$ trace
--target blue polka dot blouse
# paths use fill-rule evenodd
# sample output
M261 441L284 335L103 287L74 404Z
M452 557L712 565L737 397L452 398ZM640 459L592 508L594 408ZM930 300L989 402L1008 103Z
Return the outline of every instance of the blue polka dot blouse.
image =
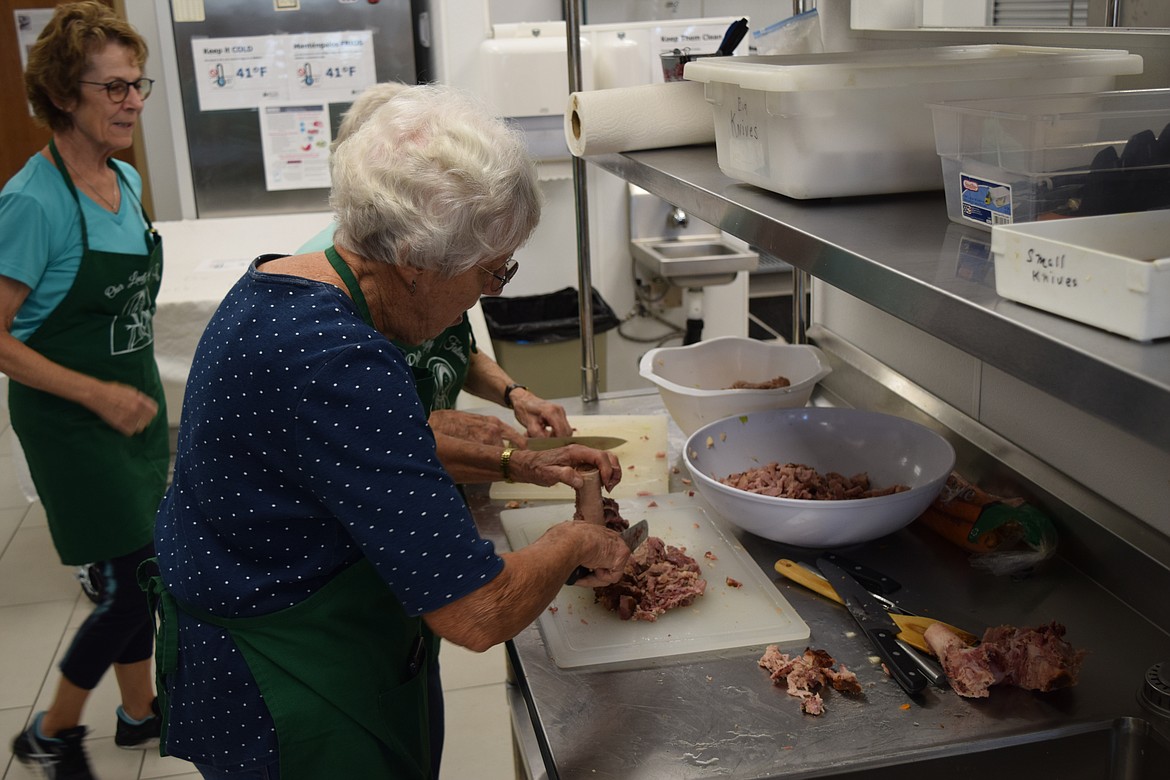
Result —
M295 277L262 273L253 265L221 303L199 343L186 387L173 483L160 506L155 542L164 583L177 599L225 617L261 616L297 604L361 557L368 558L409 615L420 615L460 598L495 577L504 566L490 542L481 538L453 481L441 467L409 367L396 347L361 320L350 299L336 287ZM242 768L273 760L277 748L273 724L246 664L225 631L180 615L179 669L170 684L171 718L167 752L178 757L223 768Z

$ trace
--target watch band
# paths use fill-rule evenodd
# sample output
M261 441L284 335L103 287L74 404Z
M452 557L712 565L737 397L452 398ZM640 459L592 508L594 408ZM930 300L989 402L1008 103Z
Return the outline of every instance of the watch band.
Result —
M514 408L511 399L512 392L517 389L523 389L528 390L527 386L516 383L510 383L505 388L503 395L503 403L505 407L510 409Z
M513 483L510 473L510 459L515 448L511 446L505 447L501 455L499 464L501 473L504 479L508 483Z

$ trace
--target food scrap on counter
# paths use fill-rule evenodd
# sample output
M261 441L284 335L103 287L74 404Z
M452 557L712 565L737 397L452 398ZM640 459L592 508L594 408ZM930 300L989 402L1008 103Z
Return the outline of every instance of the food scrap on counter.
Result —
M843 664L837 664L834 658L822 649L807 648L802 655L791 656L780 652L776 645L768 645L758 665L769 672L772 682L778 686L785 683L788 695L800 699L801 712L816 716L823 714L825 707L819 691L827 685L838 691L851 695L860 695L861 687L856 675Z

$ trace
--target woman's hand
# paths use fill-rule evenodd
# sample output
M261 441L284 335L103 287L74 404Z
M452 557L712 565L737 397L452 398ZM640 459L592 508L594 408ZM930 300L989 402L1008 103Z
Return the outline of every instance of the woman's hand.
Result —
M610 492L622 479L622 470L618 458L611 452L598 450L578 444L571 444L566 446L544 451L516 450L511 454L510 465L513 480L544 486L564 483L575 490L582 487L584 481L575 468L581 465L592 465L598 469L603 486Z
M105 422L124 436L132 436L143 432L155 418L159 409L157 402L146 394L130 386L115 382L101 382L97 393L86 405Z
M580 548L583 557L579 565L591 570L589 574L578 579L574 584L581 587L604 587L620 580L631 552L619 533L604 527L572 520L570 527L577 531L579 526L589 526L604 532L599 534L592 531L587 532Z
M571 436L573 432L564 409L561 405L543 399L525 388L515 388L509 398L517 420L526 430L529 437L542 437L551 436L560 437Z
M507 442L518 447L525 447L528 437L518 429L505 423L494 416L478 414L454 410L437 410L431 412L428 422L435 432L461 439L494 446L499 446Z

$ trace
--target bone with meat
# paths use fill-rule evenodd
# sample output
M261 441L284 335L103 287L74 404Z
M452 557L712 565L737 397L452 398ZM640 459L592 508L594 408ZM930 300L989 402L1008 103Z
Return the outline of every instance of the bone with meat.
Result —
M593 466L579 466L576 470L584 481L583 486L576 490L574 520L587 522L599 525L604 524L606 520L603 504L601 476L598 469Z
M953 689L962 696L972 698L987 698L992 685L1012 685L1025 689L1046 692L1076 684L1085 654L1085 650L1075 650L1064 638L1065 626L1053 622L1036 628L1018 628L1011 626L1000 626L987 629L981 643L975 647L969 647L954 633L940 624L932 624L924 633L924 638L940 661Z

